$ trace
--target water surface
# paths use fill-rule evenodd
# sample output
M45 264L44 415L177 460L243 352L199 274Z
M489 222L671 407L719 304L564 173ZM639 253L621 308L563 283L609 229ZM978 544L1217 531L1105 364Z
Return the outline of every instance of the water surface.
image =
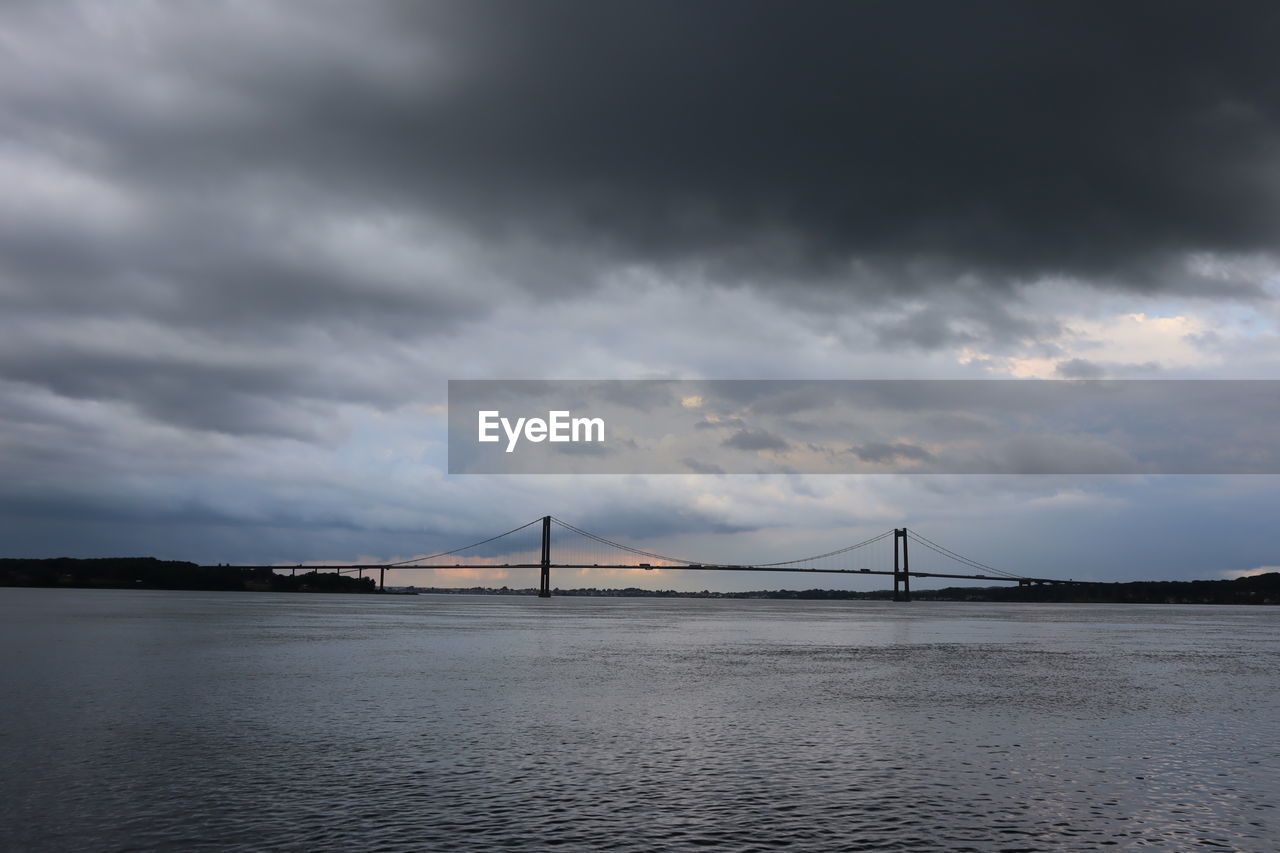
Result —
M607 850L980 851L1133 849L1280 850L1280 609L1230 607L422 596L399 597L190 592L0 589L0 843L13 850L522 850Z

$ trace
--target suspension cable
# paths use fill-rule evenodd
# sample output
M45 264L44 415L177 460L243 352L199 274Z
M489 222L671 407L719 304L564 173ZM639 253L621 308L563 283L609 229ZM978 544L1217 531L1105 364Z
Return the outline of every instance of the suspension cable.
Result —
M752 564L761 567L771 567L791 565L798 563L813 561L839 555L873 543L893 534L894 530L890 530L876 536L853 545L815 556L771 563Z
M945 547L933 542L912 529L909 529L913 537L932 550L940 554L951 558L972 568L994 573L1012 578L1023 578L1024 576L997 568L963 556Z
M543 519L537 518L525 524L502 533L474 543L447 551L397 562L382 564L385 568L399 566L443 556L450 555L491 542L539 523Z
M609 540L576 527L553 516L552 521L564 528L602 544L610 546L635 554L661 560L688 565L698 564L703 565L720 565L722 564L699 563L695 561L673 557L639 549Z

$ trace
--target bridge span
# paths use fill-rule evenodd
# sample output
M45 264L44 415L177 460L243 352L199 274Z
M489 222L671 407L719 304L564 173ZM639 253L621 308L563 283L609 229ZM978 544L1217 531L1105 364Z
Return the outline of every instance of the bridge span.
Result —
M660 570L733 572L771 572L893 576L894 601L911 601L911 578L932 578L1008 582L1023 585L1072 583L1076 581L1028 576L1002 570L957 553L905 527L889 530L853 545L817 555L769 563L744 563L695 561L647 551L601 537L548 515L484 540L447 551L394 562L254 567L296 571L300 568L363 575L365 571L379 571L379 589L385 588L386 570L513 569L538 569L540 574L539 597L551 597L551 569ZM552 558L552 529L557 530L557 554L564 555L559 561ZM909 542L916 545L914 559L925 567L912 568ZM533 546L538 546L536 559Z

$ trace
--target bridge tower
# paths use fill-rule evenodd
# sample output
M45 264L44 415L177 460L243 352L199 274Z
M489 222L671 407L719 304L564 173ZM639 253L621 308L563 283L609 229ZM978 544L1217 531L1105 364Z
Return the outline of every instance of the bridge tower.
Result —
M893 568L894 588L893 601L911 601L907 535L907 528L894 528L894 559ZM901 550L899 554L899 540L901 544Z
M543 516L542 523L542 540L540 570L540 589L538 595L541 598L551 597L550 582L550 528L551 516Z

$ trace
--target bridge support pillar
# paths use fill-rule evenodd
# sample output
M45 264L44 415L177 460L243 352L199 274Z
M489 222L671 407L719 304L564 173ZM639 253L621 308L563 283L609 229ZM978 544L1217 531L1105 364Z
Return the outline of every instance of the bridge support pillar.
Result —
M379 589L380 592L385 591L385 567L380 568Z
M893 601L911 601L907 532L907 528L895 528L894 533L894 590ZM901 541L901 549L899 553L899 541Z
M540 568L540 587L538 595L541 598L551 597L550 582L550 516L544 516L542 520L542 542Z

